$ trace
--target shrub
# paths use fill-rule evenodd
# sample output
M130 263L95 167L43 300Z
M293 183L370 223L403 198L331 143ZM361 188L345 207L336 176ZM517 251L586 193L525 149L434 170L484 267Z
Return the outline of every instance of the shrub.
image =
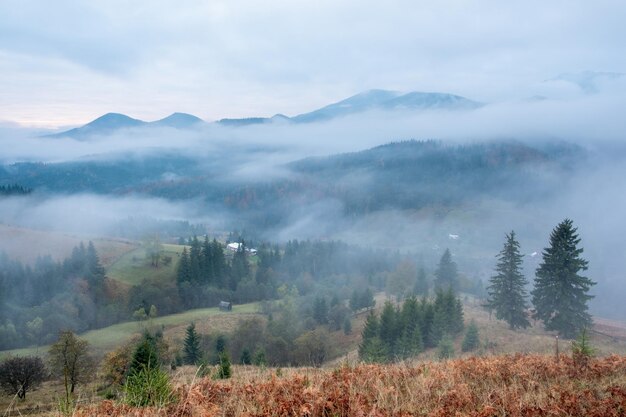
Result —
M175 398L169 383L168 375L159 368L152 368L145 365L141 370L133 372L128 375L124 389L124 402L131 406L140 407L150 406L159 407L163 407L174 401Z

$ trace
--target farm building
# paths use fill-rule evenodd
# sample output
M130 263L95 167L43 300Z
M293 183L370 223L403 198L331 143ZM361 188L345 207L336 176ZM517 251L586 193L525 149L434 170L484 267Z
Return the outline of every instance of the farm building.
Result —
M232 311L232 302L220 301L219 305L219 309L222 311Z

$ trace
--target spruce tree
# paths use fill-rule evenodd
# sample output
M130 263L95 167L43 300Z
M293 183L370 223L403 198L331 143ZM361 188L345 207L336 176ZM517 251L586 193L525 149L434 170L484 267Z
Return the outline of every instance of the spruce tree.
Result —
M458 273L456 263L452 261L452 257L449 249L446 249L441 258L435 273L435 287L441 289L451 288L455 292L459 290Z
M427 278L426 273L423 267L420 267L417 274L417 278L414 287L413 291L416 296L428 296L429 286Z
M522 328L527 328L530 324L526 317L525 311L527 307L526 299L527 295L525 288L527 281L521 272L522 256L519 251L520 246L518 242L515 238L515 232L511 230L511 233L506 235L506 241L502 250L498 256L498 262L496 268L496 274L490 280L490 284L487 288L489 296L487 303L488 308L495 311L497 318L506 321L509 325L511 329Z
M372 312L367 316L362 333L362 341L359 347L359 356L361 360L368 362L383 362L386 358L386 352L382 342L378 336L380 328L379 321L377 315Z
M473 320L468 326L465 336L462 343L462 351L465 352L472 351L478 348L480 342L479 337L478 328L475 322Z
M200 242L196 236L194 236L191 243L191 247L189 253L189 261L190 277L192 282L198 284L202 284L201 273L201 246Z
M214 282L214 268L213 253L211 244L206 234L201 249L201 260L202 280L205 284L212 285Z
M160 366L157 345L155 338L150 333L145 333L141 341L134 351L129 367L128 375L136 374L145 370L149 370L158 369Z
M184 247L178 264L177 271L177 285L180 286L184 282L190 282L191 278L191 274L190 263L188 254L186 246Z
M366 288L362 294L360 298L360 308L367 308L374 307L376 303L373 292L370 288Z
M324 324L328 323L328 315L329 311L328 306L324 297L316 297L313 308L313 317L315 321L319 324Z
M396 309L390 301L386 301L381 313L379 325L379 337L385 345L390 360L394 356L397 342L400 336L399 332L401 323L399 323L399 314Z
M349 303L350 309L353 311L358 311L361 307L359 295L356 289L352 291L352 294Z
M219 379L227 379L232 376L232 372L230 359L228 353L224 351L219 354L219 364L216 376Z
M536 316L543 321L546 329L558 331L561 336L568 338L574 338L585 328L591 327L592 320L588 310L587 301L594 297L587 293L596 283L578 273L587 270L588 262L581 257L583 249L578 247L580 240L577 234L577 230L570 219L566 219L556 226L550 237L550 247L544 249L542 262L536 270L535 287L532 293L532 300L536 310Z
M184 342L183 352L184 352L183 358L185 364L193 365L199 362L201 358L200 346L200 342L199 337L195 330L195 324L191 323L186 330L186 336Z
M453 341L449 335L445 335L438 343L438 348L437 357L441 360L452 358L454 355L454 345Z

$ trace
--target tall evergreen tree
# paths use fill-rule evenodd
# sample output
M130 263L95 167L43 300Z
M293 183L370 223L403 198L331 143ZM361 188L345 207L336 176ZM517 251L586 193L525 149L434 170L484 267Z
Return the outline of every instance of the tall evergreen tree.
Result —
M543 321L546 329L558 331L561 336L574 339L583 329L591 326L592 320L588 310L587 301L594 297L587 293L596 283L578 273L587 270L588 262L581 257L583 249L578 247L580 240L577 234L577 230L570 219L566 219L556 226L550 237L550 247L544 249L542 262L536 270L535 287L532 293L532 300L536 310L536 316Z
M201 360L200 342L199 337L195 330L195 324L191 323L186 330L186 336L184 342L183 352L184 354L183 359L185 363L191 365L196 364Z
M385 345L390 358L394 356L397 342L400 336L401 328L401 324L399 318L400 315L396 309L390 301L386 301L384 305L380 318L379 327L379 337Z
M140 343L136 347L130 363L128 373L129 375L138 373L146 369L158 369L160 366L160 360L159 360L157 344L155 337L148 333L145 333Z
M449 250L447 248L441 258L435 273L435 288L445 289L450 288L456 292L459 288L457 265L452 260L452 256Z
M414 295L419 296L428 296L429 286L427 278L426 273L423 267L420 267L417 274L417 278L414 287L413 291Z
M472 351L478 348L480 343L478 328L475 322L473 320L467 328L465 336L462 342L462 351L465 352Z
M200 284L202 283L201 276L201 246L200 242L196 236L194 236L191 243L191 247L189 253L189 260L191 280L193 283Z
M495 311L497 318L506 321L509 325L511 329L522 328L527 328L530 324L526 316L525 312L527 305L526 299L527 295L525 288L527 281L521 272L522 256L520 253L520 246L518 242L515 238L515 232L511 230L511 233L506 235L506 241L502 250L498 256L498 262L496 268L496 274L490 280L490 284L487 288L489 296L487 303L488 308Z
M87 277L90 284L101 285L105 277L105 269L101 264L96 250L94 246L92 241L89 241L86 252L86 261Z
M184 246L178 266L177 271L177 281L178 287L184 282L191 282L191 274L190 263L188 254L186 246L185 248Z
M211 244L206 234L201 249L201 269L202 279L203 283L211 285L214 283L214 268L213 253Z
M218 287L223 288L226 284L226 278L227 268L224 254L222 245L214 238L211 244L213 267L214 281Z
M375 313L371 312L366 319L365 325L362 332L362 341L359 347L359 356L361 360L368 362L382 362L386 360L387 353L384 344L378 336L380 328L378 317Z
M328 322L329 309L325 297L316 297L313 308L313 317L315 321L319 324L327 324Z

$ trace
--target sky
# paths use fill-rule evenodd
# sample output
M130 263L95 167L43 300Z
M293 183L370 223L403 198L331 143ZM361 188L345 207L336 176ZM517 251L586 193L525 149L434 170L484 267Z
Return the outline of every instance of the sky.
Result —
M626 8L621 0L515 1L416 1L320 0L316 1L274 0L175 0L129 1L117 0L1 0L0 5L0 124L50 128L82 124L108 112L119 112L145 120L156 120L174 112L189 112L209 121L229 117L271 116L276 113L291 115L306 112L367 89L378 88L405 91L439 91L462 95L481 102L500 102L538 96L566 96L593 93L595 86L586 85L584 71L626 73Z

